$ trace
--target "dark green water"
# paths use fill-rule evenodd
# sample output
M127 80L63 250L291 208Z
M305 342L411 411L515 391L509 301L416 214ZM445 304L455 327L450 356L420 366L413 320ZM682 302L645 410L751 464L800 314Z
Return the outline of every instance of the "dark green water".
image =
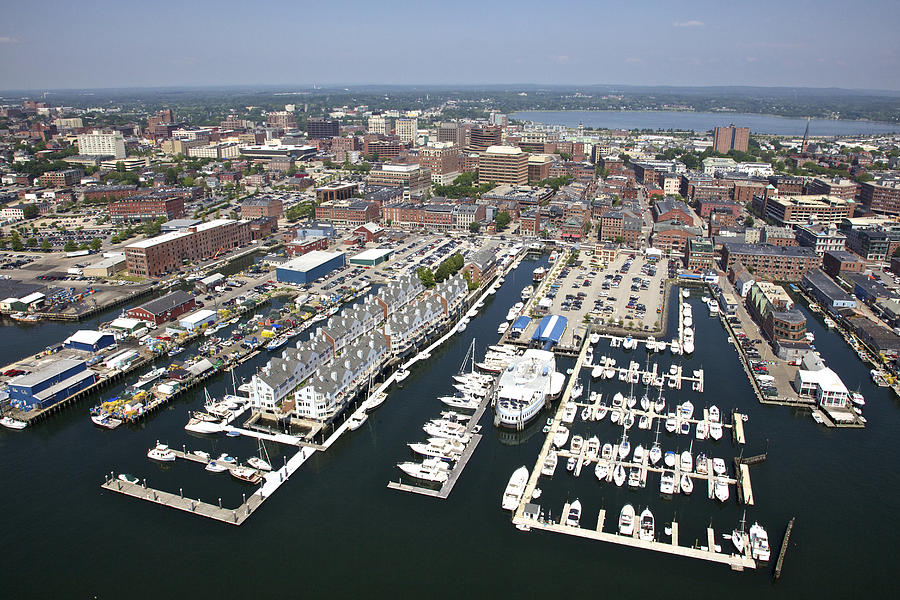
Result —
M497 339L496 328L537 264L525 261L465 332L432 354L358 431L345 436L326 453L313 456L243 527L236 528L99 490L105 472L112 470L144 476L152 486L234 506L249 489L225 475L213 475L183 461L165 467L149 462L144 453L157 441L248 457L256 450L254 441L241 438L198 439L183 431L188 411L202 404L201 395L185 396L138 427L103 432L87 420L88 401L28 431L0 431L3 528L0 538L6 564L5 597L146 598L175 597L359 597L391 593L409 597L491 596L568 597L581 593L631 597L841 597L882 594L897 583L891 548L898 525L896 498L900 484L891 458L897 447L896 404L889 392L870 385L867 370L841 340L810 319L818 349L852 390L859 385L867 401L865 430L827 430L785 408L758 405L722 327L695 298L697 350L685 365L706 370L706 393L666 392L670 403L690 397L698 409L715 402L725 413L735 406L749 415L747 455L762 451L769 439L769 460L751 471L757 504L746 515L767 527L776 550L789 517L798 517L782 580L772 585L769 571L734 573L718 565L552 534L516 531L498 504L510 473L522 463L531 468L543 439L539 423L518 435L495 431L485 415L484 437L447 501L388 490L386 484L400 475L394 464L411 456L405 443L426 438L420 426L442 410L436 396L446 393L474 335L480 352ZM599 483L588 469L576 480L561 465L552 481L540 480L544 493L539 502L557 517L565 499L579 497L584 505L583 525L592 526L601 507L608 509L607 531L623 502L651 506L659 524L678 518L682 545L703 538L710 520L720 535L737 525L742 511L734 497L723 507L707 499L700 485L691 498L661 499L653 476L646 489L634 492ZM62 338L66 325L44 325L38 331L6 327L0 355L4 362ZM621 434L608 420L587 426L576 420L575 432L593 431L605 442ZM726 439L702 443L706 452L729 460L739 452ZM210 382L209 393L222 394L231 381L222 375ZM688 438L663 435L663 449L686 446ZM268 357L261 356L237 369L246 378ZM631 429L633 443L652 441L653 433ZM601 388L606 397L627 388L617 380ZM667 369L673 358L669 353L656 359ZM277 448L268 448L274 464L281 463ZM643 364L647 356L642 348L632 354ZM621 365L629 359L617 349L614 355ZM601 342L595 355L611 353Z

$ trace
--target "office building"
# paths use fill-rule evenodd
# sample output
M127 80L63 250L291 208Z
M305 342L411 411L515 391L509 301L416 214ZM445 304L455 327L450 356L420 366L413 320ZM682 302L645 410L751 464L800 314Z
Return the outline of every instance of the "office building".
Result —
M236 221L228 219L219 219L131 244L125 247L127 268L130 274L145 277L156 277L163 274L176 272L182 269L186 261L201 261L245 245L250 242L249 222L245 221Z
M504 146L494 145L479 154L479 184L487 183L521 185L528 184L528 154L524 153L520 148L511 146Z
M369 116L367 130L371 133L383 135L388 135L391 129L389 121L385 115L380 113L377 113Z
M403 200L409 200L412 196L426 193L431 188L431 171L416 164L384 164L379 168L372 169L366 179L369 186L382 186L403 188Z
M732 150L744 152L748 150L750 130L745 127L736 127L732 124L727 127L716 127L714 133L713 150L718 153L725 154Z
M473 127L470 133L470 140L467 150L474 152L483 152L492 146L497 146L501 144L502 131L500 127L492 126L480 126L478 127Z
M794 308L794 304L790 297L782 287L766 281L756 281L750 291L747 301L749 312L755 319L766 336L772 341L800 341L805 339L806 327L806 319L802 312Z
M776 246L765 244L749 244L737 242L724 242L722 252L722 265L725 270L731 269L735 262L739 261L759 279L763 279L787 281L799 281L806 272L819 266L821 259L812 248L803 246Z
M341 252L331 252L315 250L305 254L295 257L276 268L276 277L279 282L303 285L310 283L345 265L345 254Z
M307 120L307 132L310 139L321 139L340 136L340 126L337 121L321 119L322 118L311 118Z
M79 134L77 138L78 151L80 155L93 156L111 156L115 159L124 159L126 156L124 137L122 133L117 131L113 132L106 132L99 130L95 130L91 133Z
M459 175L460 168L459 151L451 142L439 142L432 145L422 147L418 149L418 162L420 166L429 170L431 174L431 179L434 184L441 185L447 185L453 182Z
M155 220L161 218L168 220L177 219L185 216L184 200L182 196L168 194L164 192L132 196L111 202L107 206L111 222L118 223L141 220Z
M288 130L297 129L297 124L293 112L285 111L273 111L266 114L266 122L268 126Z
M839 223L845 218L852 217L856 206L855 202L835 197L818 195L792 196L774 195L769 197L761 196L754 196L753 207L767 219L781 225L801 225L811 223L827 224L832 223Z
M243 201L241 205L241 219L256 219L262 217L273 217L276 219L280 218L284 215L283 204L280 198L272 197L254 197Z
M416 117L401 117L395 120L395 133L402 143L415 144L418 128L418 122Z
M859 200L861 205L866 212L878 214L900 215L900 182L896 181L872 181L859 184Z

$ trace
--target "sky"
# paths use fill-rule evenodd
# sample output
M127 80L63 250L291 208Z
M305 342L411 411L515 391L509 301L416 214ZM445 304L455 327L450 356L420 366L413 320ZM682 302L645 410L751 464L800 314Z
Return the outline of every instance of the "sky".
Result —
M896 0L818 1L792 0L741 2L641 1L502 0L409 1L295 0L220 1L46 0L38 4L5 0L0 3L0 90L224 85L481 84L529 83L533 84L726 85L830 87L900 90L900 3Z

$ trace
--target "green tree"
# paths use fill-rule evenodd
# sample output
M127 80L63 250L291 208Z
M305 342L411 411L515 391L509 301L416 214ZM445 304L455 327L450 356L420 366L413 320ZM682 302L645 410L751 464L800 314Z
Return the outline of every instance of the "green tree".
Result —
M753 227L755 222L754 218L752 216L748 215L744 220L744 225L747 227Z
M126 171L124 162L120 161L116 161L116 171L121 174L124 174Z
M64 247L64 251L67 252L72 252L76 250L77 246L74 241L70 240L69 240L65 243Z
M476 234L480 232L481 226L477 221L473 221L469 226L469 231Z
M172 185L177 184L178 175L178 171L173 167L168 167L165 172L165 180L167 184Z
M41 250L45 251L49 251L51 249L51 245L48 239L44 238L40 241L40 246Z
M102 242L100 238L94 238L91 242L91 249L96 252L100 250L102 246Z
M29 237L26 241L26 246L33 248L38 246L38 242L37 238L32 236L33 237Z
M435 276L433 272L429 268L425 267L419 267L416 272L417 275L422 283L426 288L430 288L434 287L435 283Z
M25 219L36 217L38 214L38 209L35 205L31 204L26 204L28 205L23 206L23 214Z
M18 232L14 230L12 230L10 244L13 251L20 251L24 248L24 244L22 242Z
M511 221L511 217L508 211L500 211L496 216L494 220L497 231L502 231L509 225Z

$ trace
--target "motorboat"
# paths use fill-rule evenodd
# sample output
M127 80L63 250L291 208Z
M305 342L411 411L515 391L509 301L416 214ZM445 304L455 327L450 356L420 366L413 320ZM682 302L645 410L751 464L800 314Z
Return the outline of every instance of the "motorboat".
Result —
M604 419L608 412L609 408L604 404L599 404L596 408L593 415L593 421L600 421Z
M694 411L694 405L690 401L686 401L680 405L680 409L681 415L683 419L691 419L693 415Z
M580 454L584 443L583 437L579 435L574 435L571 439L570 448L570 452L576 455Z
M564 412L561 421L567 424L572 424L574 420L577 413L577 406L574 402L570 402L565 405Z
M611 421L615 424L620 424L622 420L623 416L623 411L618 408L614 408L611 412L611 418L610 416Z
M704 475L708 473L708 459L705 453L700 452L697 457L695 463L695 471L699 474Z
M670 468L675 466L676 458L676 453L670 450L665 452L664 457L664 464Z
M692 354L695 348L694 343L691 339L685 339L683 346L683 354Z
M581 417L582 421L588 421L592 420L592 410L590 406L587 406L582 409L581 413Z
M688 298L690 295L690 291L687 289L682 289L681 292L683 298Z
M651 423L650 418L646 415L641 415L638 424L638 428L643 430L647 430L651 428Z
M195 416L190 419L184 427L185 430L193 433L211 435L223 432L223 425L217 421L212 421L199 418Z
M579 527L581 514L581 502L577 499L570 504L568 513L565 520L565 525L573 527Z
M643 462L646 453L644 448L640 443L634 448L633 458L633 462L640 464Z
M675 485L675 474L671 471L664 471L661 475L659 488L661 493L666 495L670 495L674 493Z
M691 495L694 486L692 478L686 473L682 475L680 481L680 488L682 493L686 495Z
M613 479L617 487L621 487L625 483L627 476L625 469L621 463L617 463L614 469L613 474Z
M635 510L631 504L626 504L620 512L618 527L620 535L633 536L634 532L634 526Z
M723 428L721 423L715 422L711 422L709 425L709 437L716 441L720 440L723 436Z
M590 344L595 345L600 341L601 337L599 333L592 333L589 339L590 343Z
M400 382L401 382L406 379L409 375L410 374L408 370L402 368L396 372L395 377L395 381Z
M603 377L605 369L601 366L594 366L591 371L591 378L596 379Z
M449 465L444 461L437 457L425 458L421 463L415 462L402 462L397 465L403 472L415 478L438 483L445 483L449 477Z
M631 428L634 425L635 421L634 413L631 411L626 411L622 418L622 423L623 427L627 430Z
M216 460L220 462L236 466L237 462L236 458L231 456L226 453L222 453Z
M558 462L558 456L555 451L551 450L547 455L542 466L541 474L545 476L552 476L555 472Z
M566 470L570 472L574 471L577 465L578 460L574 457L569 457L567 461L566 468Z
M193 455L198 457L204 461L207 462L211 459L210 454L204 451L200 450L196 450L191 452Z
M673 355L679 355L682 353L681 349L681 345L678 340L673 339L670 343L670 350Z
M623 434L623 436L618 448L618 454L620 459L623 460L627 457L630 451L630 443L626 435Z
M615 376L616 372L615 368L611 367L606 367L603 371L603 375L604 379L611 379Z
M604 460L610 460L612 457L613 448L612 444L607 442L603 444L601 452L601 458Z
M858 391L850 393L851 400L855 405L860 406L865 406L865 400L862 394Z
M0 420L0 425L13 430L21 430L27 427L27 422L23 421L7 416L3 416Z
M720 412L719 408L715 405L711 405L708 410L709 421L717 423L720 422Z
M529 349L521 356L512 356L499 378L494 404L495 422L500 427L521 428L537 416L546 404L548 398L554 398L561 393L565 382L565 375L556 371L556 363L554 353L537 349Z
M235 429L231 429L226 432L226 436L231 437L238 437L242 436L240 431Z
M689 450L686 450L681 453L680 458L680 467L681 471L689 473L693 471L693 458Z
M465 449L466 445L458 439L438 437L429 437L426 443L412 443L408 444L411 450L417 454L428 457L437 457L446 460L457 460Z
M448 437L468 441L469 437L466 426L456 423L437 419L428 422L423 425L423 429L429 436L438 437Z
M716 499L723 503L727 501L729 497L730 493L728 484L726 480L722 477L716 477L714 483L714 494Z
M744 531L745 521L743 517L739 528L734 529L731 534L731 540L739 555L743 555L745 548L745 533Z
M471 419L471 415L467 415L455 412L456 411L442 411L440 414L441 419L447 421L459 423L463 423L468 421Z
M767 531L755 521L749 530L749 540L751 553L754 559L763 562L768 562L770 558L770 550Z
M525 491L525 488L528 481L529 472L526 466L520 466L512 474L503 494L501 505L504 510L515 510L519 504Z
M176 460L176 456L172 450L165 444L156 443L158 444L156 446L148 451L147 455L150 459L162 462L172 462Z
M595 475L599 481L604 481L608 477L610 468L609 462L605 460L599 460L595 468Z
M557 448L561 448L565 445L568 440L569 436L569 432L568 428L563 425L560 425L554 434L553 443Z
M579 398L583 395L584 389L583 385L579 380L574 386L571 393L570 398L574 400Z
M690 422L685 420L681 422L679 432L683 435L688 435L690 432Z
M478 400L469 396L443 396L439 398L441 402L453 408L465 410L473 410L477 409L480 403Z
M723 458L713 458L713 470L716 475L724 475L726 472L726 464Z
M639 534L639 539L646 541L653 541L655 533L654 517L649 508L645 508L640 515Z
M634 467L630 469L628 477L628 487L635 488L642 487L641 468Z
M219 463L215 461L210 461L205 467L206 471L214 473L219 473L228 470L228 468Z
M705 421L698 421L695 430L695 437L699 440L703 440L707 438L709 434L709 424Z
M159 367L148 372L141 376L132 386L134 389L140 389L164 375L168 370L164 367Z
M505 321L498 326L497 333L501 335L505 334L508 330L509 330L510 326L509 322Z
M252 484L257 484L261 482L263 478L261 474L255 469L247 466L241 465L230 470L231 476L241 481Z
M600 451L600 441L597 436L593 436L586 441L585 452L586 456L590 459L597 459L599 455Z
M662 457L662 452L660 446L658 442L654 442L648 453L648 457L651 463L654 465L658 464Z
M91 421L99 427L107 429L114 429L124 423L123 421L105 413L100 413L102 414L91 415Z
M673 414L669 414L666 419L665 426L666 430L670 433L674 433L678 427L676 418Z

